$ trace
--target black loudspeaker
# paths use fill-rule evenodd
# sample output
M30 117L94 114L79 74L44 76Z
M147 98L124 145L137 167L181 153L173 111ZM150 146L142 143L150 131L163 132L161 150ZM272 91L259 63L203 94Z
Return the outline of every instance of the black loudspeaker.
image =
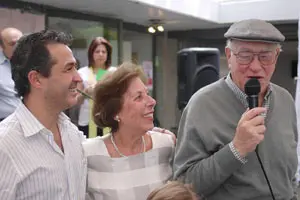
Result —
M292 78L294 78L298 76L298 60L292 60L291 65L291 74Z
M177 100L179 109L182 110L187 104L192 95L198 90L203 87L218 80L219 78L219 63L220 53L218 49L214 48L188 48L180 50L177 54L177 60L178 90L178 96Z

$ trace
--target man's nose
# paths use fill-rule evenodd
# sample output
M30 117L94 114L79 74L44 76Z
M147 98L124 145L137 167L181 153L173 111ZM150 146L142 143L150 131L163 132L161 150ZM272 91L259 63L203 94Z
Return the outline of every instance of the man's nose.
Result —
M251 70L256 72L257 71L261 70L262 66L261 61L260 63L258 55L254 55L252 62L250 64L250 68Z
M82 79L77 70L75 70L75 73L73 77L73 81L78 82L82 82Z

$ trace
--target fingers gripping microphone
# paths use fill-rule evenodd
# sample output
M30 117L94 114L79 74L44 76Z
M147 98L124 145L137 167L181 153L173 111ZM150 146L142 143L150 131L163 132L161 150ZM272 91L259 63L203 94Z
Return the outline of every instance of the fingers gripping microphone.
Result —
M245 93L247 96L247 98L249 109L251 109L259 106L258 97L259 94L261 89L260 83L257 78L253 77L246 82L244 89ZM267 183L273 200L275 200L275 197L269 180L265 170L261 159L258 152L258 144L255 150L255 151L255 152L262 170Z
M247 98L248 104L250 109L257 107L258 107L258 96L261 89L260 83L257 78L255 78L253 77L246 82L245 87L244 89L247 96Z

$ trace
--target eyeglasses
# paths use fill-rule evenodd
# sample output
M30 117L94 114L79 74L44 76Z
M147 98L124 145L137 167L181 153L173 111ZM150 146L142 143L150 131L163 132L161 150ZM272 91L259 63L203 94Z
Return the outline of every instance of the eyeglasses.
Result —
M237 62L240 64L245 65L249 64L254 60L254 56L257 55L259 60L261 64L266 65L270 65L274 63L275 62L278 55L278 53L271 51L257 53L245 51L242 51L237 53L233 53L237 58Z

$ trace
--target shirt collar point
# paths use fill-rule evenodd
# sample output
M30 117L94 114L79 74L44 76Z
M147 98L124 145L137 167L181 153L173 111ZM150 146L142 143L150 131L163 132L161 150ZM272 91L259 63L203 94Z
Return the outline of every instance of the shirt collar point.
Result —
M23 103L20 103L16 110L16 117L17 117L24 132L24 136L27 137L33 136L34 135L40 132L43 128L42 124L36 119ZM31 123L26 123L29 122Z
M2 64L8 61L9 61L6 57L3 52L0 52L0 64Z

